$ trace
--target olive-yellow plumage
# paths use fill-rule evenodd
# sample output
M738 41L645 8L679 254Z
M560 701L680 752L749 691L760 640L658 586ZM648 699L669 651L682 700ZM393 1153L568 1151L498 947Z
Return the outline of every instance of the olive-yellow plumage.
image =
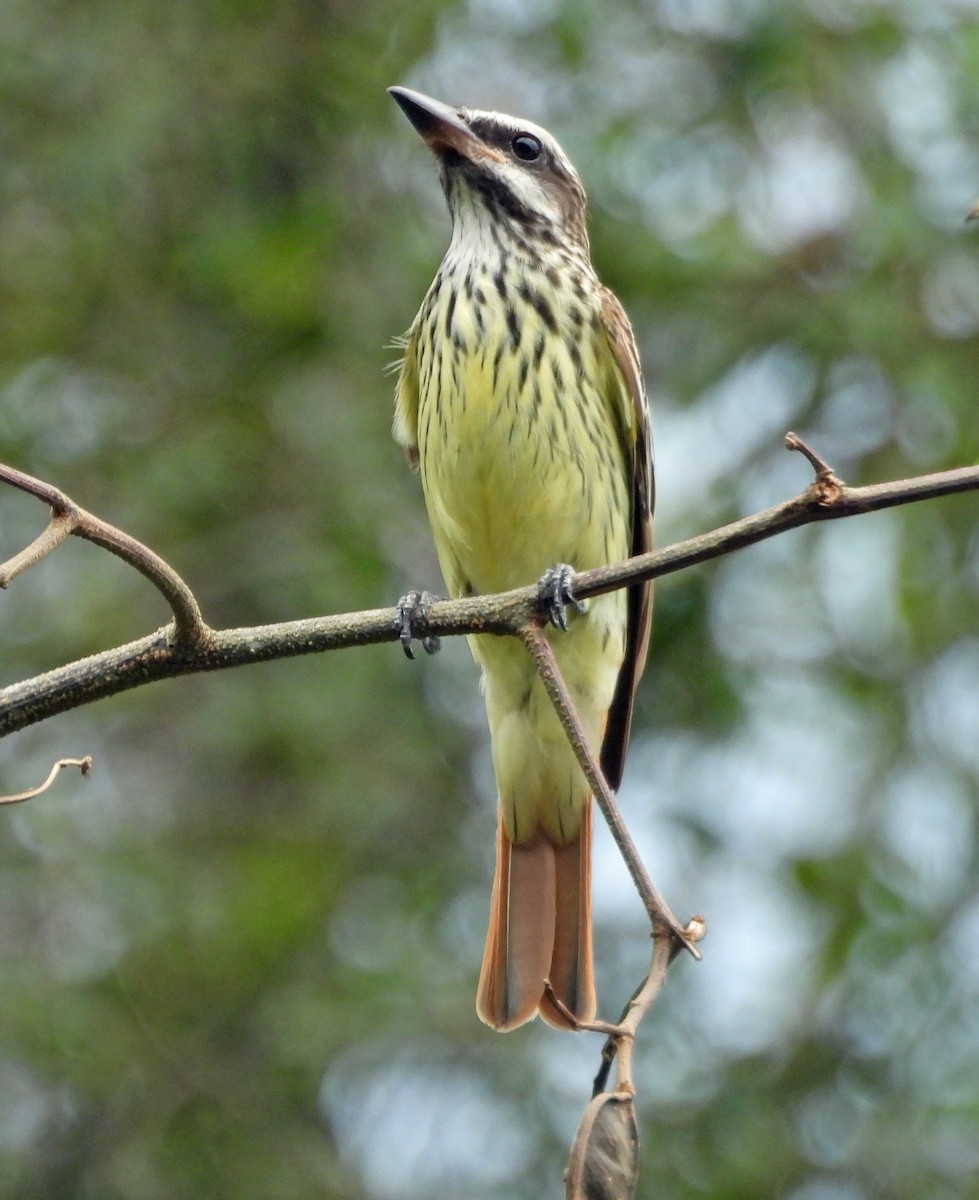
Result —
M494 592L529 583L557 562L582 570L623 558L648 547L652 496L648 424L634 340L622 309L592 271L584 222L584 194L574 170L552 138L536 126L496 114L453 110L400 88L393 94L438 157L453 224L449 249L408 334L396 397L395 435L419 467L440 564L452 596ZM515 639L481 635L469 640L481 668L499 796L497 871L477 1007L482 1018L499 1029L513 1028L539 1011L554 1024L567 1025L567 1018L545 997L544 978L574 1016L587 1021L594 1013L590 919L591 792L526 651ZM643 663L648 632L649 589L641 587L592 599L583 614L571 613L567 632L552 630L551 643L589 739L614 787L619 784L635 688Z

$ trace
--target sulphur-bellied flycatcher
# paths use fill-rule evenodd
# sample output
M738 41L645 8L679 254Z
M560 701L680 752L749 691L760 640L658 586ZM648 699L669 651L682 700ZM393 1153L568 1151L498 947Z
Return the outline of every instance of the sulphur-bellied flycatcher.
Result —
M599 281L591 264L582 184L554 138L536 125L496 113L455 109L404 88L391 88L392 95L436 157L453 225L449 247L407 336L396 396L395 436L420 471L440 564L453 597L506 590L535 580L549 564L571 564L579 570L613 562L650 548L653 473L647 409L634 335L619 301ZM551 1024L566 1028L568 1020L545 992L544 979L575 1017L588 1021L595 1013L590 906L592 794L524 646L516 639L480 635L469 640L481 669L499 799L497 858L488 934L476 1006L486 1024L511 1030L539 1012ZM650 587L644 584L593 599L552 637L553 648L594 752L613 788L621 781L637 683L645 661L650 619ZM562 569L546 576L559 594L568 573Z

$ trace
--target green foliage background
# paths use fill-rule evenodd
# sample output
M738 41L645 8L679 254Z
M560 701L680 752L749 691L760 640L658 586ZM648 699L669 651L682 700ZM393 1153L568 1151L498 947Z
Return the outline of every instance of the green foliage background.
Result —
M389 604L410 585L440 586L419 493L390 438L392 336L407 327L444 247L448 224L426 152L383 91L391 83L536 119L558 134L590 188L595 262L632 314L646 364L657 436L661 544L795 494L810 476L780 437L796 427L854 484L966 464L977 456L979 248L962 218L979 193L979 29L967 0L658 0L432 3L224 0L7 0L0 44L0 459L51 480L167 557L194 587L212 625L236 625ZM475 670L460 643L411 666L393 645L154 685L28 730L0 747L3 791L30 786L60 755L93 753L96 773L2 815L0 837L0 1196L15 1198L556 1197L567 1146L597 1063L598 1042L532 1027L502 1039L477 1024L472 1003L488 896L494 804ZM646 1196L724 1200L950 1200L974 1195L979 1162L979 901L976 830L979 741L979 558L975 497L965 496L797 533L663 583L623 803L654 875L681 915L706 914L705 963L678 963L637 1048ZM168 617L155 593L107 554L73 543L17 581L0 602L4 683L148 632ZM649 943L623 868L602 841L594 887L602 1011L612 1017L644 969ZM0 558L19 550L44 523L36 503L0 494Z

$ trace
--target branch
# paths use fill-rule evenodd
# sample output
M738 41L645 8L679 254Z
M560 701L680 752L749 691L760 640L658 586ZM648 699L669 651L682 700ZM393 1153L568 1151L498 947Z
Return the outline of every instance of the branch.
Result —
M613 794L594 755L546 634L538 622L523 627L520 635L527 648L650 917L652 926L653 956L647 975L629 1000L617 1025L601 1021L579 1022L545 980L545 990L551 1003L561 1011L572 1028L608 1034L592 1098L579 1124L566 1171L566 1197L570 1200L586 1200L597 1195L634 1196L638 1172L638 1135L635 1117L632 1052L639 1025L662 987L670 964L682 946L698 960L701 956L695 945L707 930L703 918L695 916L686 928L681 927L649 876L620 813ZM613 1092L604 1090L613 1059L617 1064L617 1081Z
M592 1097L579 1123L566 1170L566 1200L592 1200L596 1197L630 1197L636 1194L639 1170L639 1142L635 1111L635 1089L631 1075L632 1049L639 1024L663 986L667 971L681 944L667 932L654 937L652 959L646 977L628 1003L618 1025L609 1027L598 1022L585 1026L610 1035L603 1052L603 1064L595 1083ZM685 932L689 941L697 941L703 935L703 923L695 917ZM613 1091L604 1090L612 1059L617 1059L617 1082Z
M118 554L148 577L167 597L174 611L174 624L127 645L99 653L0 691L0 737L84 704L160 679L342 648L398 640L402 634L399 613L393 608L213 632L202 621L196 600L178 575L146 547L74 506L61 492L8 467L0 467L0 478L47 501L54 510L82 520L71 531ZM682 570L807 524L856 515L958 492L979 489L979 467L971 467L867 487L850 489L836 480L831 488L818 480L800 495L780 505L707 533L623 562L577 574L573 582L575 594L582 599ZM450 636L473 633L517 634L540 615L536 584L500 594L434 603L420 616L415 633L420 636ZM54 547L35 547L33 562Z
M48 790L62 769L66 767L78 767L83 777L87 777L90 773L92 765L92 756L86 756L81 759L67 758L57 761L52 767L47 777L43 783L35 787L22 792L5 796L0 796L0 805L6 805L20 803L35 798Z
M174 615L174 641L194 645L206 642L209 633L193 593L173 568L140 542L80 507L55 486L0 463L0 480L45 502L52 508L48 527L29 546L0 566L0 588L6 588L13 579L57 548L68 536L76 535L114 553L150 580L166 599Z
M710 532L619 563L577 574L572 582L575 595L583 599L647 579L653 579L702 563L805 525L863 514L961 492L979 490L979 466L971 466L882 484L853 488L846 486L827 468L829 480L818 473L816 481L801 494L783 503ZM813 462L812 453L795 434L789 433L784 440L788 449L803 451Z
M682 945L696 958L702 957L648 875L606 779L588 744L581 722L547 637L539 625L531 624L522 629L521 634L578 760L589 783L618 848L624 859L653 925L654 937L665 932Z

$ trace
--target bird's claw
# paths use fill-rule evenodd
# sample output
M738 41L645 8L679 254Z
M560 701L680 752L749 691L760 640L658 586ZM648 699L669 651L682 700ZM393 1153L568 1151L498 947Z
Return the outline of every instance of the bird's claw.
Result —
M569 564L557 564L545 572L538 584L539 599L549 622L555 627L566 632L568 625L567 609L569 605L582 613L586 610L586 604L575 597L572 587L575 571Z
M414 590L399 599L396 608L400 642L408 659L414 659L412 644L415 637L415 624L420 619L424 621L431 603L438 601L439 597L427 591L418 591ZM440 648L440 637L433 635L423 635L420 640L426 654L436 654Z

